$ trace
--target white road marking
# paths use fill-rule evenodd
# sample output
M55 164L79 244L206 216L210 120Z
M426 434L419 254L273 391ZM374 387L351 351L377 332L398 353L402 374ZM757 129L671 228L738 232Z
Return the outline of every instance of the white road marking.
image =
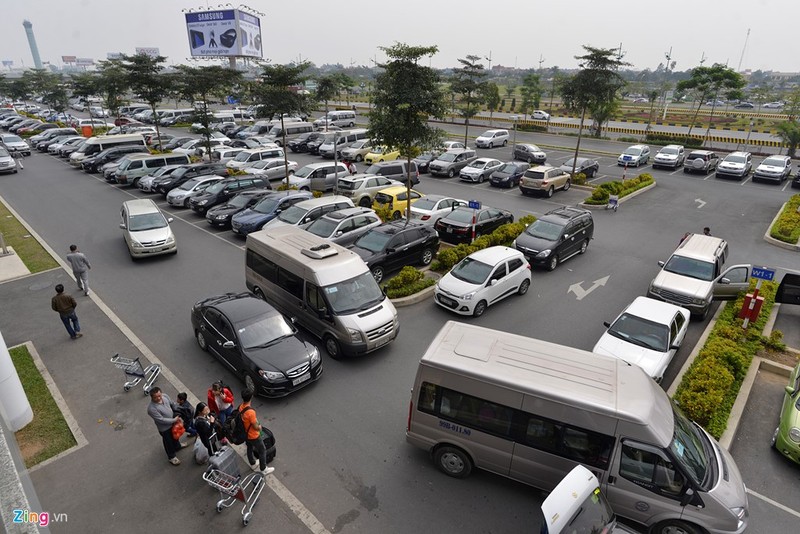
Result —
M769 498L758 493L750 489L747 489L747 493L753 496L786 512L799 518L800 518L800 512L797 511Z

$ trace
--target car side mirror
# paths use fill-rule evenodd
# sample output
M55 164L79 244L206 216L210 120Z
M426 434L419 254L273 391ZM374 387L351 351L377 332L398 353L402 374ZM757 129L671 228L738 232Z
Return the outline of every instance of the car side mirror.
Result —
M498 279L491 279L487 285L489 287L490 287L496 284L497 280Z
M289 316L289 320L292 324L296 324L296 322L297 320L295 316L291 316L290 318Z
M227 341L222 344L222 347L226 349L230 349L235 347L235 343L232 341Z
M658 261L658 265L663 268L665 264L665 262L663 261Z
M120 228L122 229L126 229L126 224L122 222L119 225Z
M335 237L338 237L342 235L344 233L340 230L336 232Z
M671 350L677 350L681 347L680 346L676 344L671 344L669 348Z
M611 325L611 323L607 321L604 321L603 324L606 328L609 328Z
M392 254L390 253L394 253L396 250L395 248L391 247L386 249L386 252Z
M724 285L728 285L732 282L731 281L729 278L722 277L719 281L720 284Z
M174 219L171 217L169 218L167 218L167 222L169 223L173 222Z
M795 389L791 386L786 386L785 389L785 393L789 395L790 397L794 395L795 393Z

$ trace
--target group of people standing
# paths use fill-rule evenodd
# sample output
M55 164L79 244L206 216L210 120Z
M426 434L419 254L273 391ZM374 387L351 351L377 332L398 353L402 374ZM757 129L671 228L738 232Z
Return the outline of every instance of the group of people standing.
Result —
M66 293L63 284L57 284L55 287L56 295L51 298L51 308L58 313L72 341L84 336L81 332L80 323L75 311L78 302L68 293ZM67 261L71 266L79 291L83 291L85 296L89 296L88 271L92 268L85 255L78 249L77 245L72 244L69 248L70 252L66 257Z

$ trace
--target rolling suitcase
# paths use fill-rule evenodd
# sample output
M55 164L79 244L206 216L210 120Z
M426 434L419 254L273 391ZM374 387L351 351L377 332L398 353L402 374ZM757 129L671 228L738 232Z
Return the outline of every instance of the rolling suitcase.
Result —
M262 437L266 450L266 462L269 463L275 458L276 454L276 441L273 433L267 428L262 426Z
M237 455L233 449L229 446L221 446L219 451L210 456L208 463L209 465L209 469L215 469L232 476L240 477L240 472L237 463Z

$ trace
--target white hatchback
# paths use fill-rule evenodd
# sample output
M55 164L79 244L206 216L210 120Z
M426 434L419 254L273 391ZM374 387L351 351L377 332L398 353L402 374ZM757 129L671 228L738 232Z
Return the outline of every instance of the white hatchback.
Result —
M604 323L607 329L591 352L617 358L640 367L659 384L668 366L681 344L686 334L690 317L690 311L678 306L646 297L638 297L611 323Z
M513 294L525 295L528 291L531 283L531 268L523 254L512 248L501 246L494 246L474 252L455 265L435 286L434 301L439 305L461 315L481 316L488 307Z

